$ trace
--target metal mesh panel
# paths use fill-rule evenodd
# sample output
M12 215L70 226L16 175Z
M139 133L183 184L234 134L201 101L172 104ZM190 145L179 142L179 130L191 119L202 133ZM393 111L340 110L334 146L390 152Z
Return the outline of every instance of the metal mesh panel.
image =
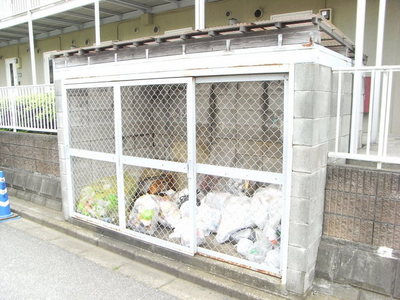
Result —
M113 163L74 157L72 159L72 173L74 192L74 207L76 212L80 214L113 224L118 225L118 208L117 185L115 164Z
M114 114L113 91L113 87L103 87L99 88L83 88L67 90L67 95L69 114L70 134L71 148L110 153L115 153L114 120Z
M267 81L257 82L248 82L201 83L196 85L196 97L197 109L196 113L198 146L197 153L197 162L221 166L277 172L282 172L283 142L283 121L284 81Z
M282 193L281 186L237 179L198 174L198 198L200 199L196 219L198 235L198 243L200 247L231 256L243 259L260 264L260 268L264 268L276 273L280 273L280 244Z
M186 84L168 84L164 85L129 86L122 87L121 94L122 98L123 132L123 151L124 155L181 162L185 162L187 158L186 125Z
M126 210L126 223L128 229L179 244L180 240L173 237L174 229L182 222L187 204L183 204L188 200L187 179L187 175L183 173L170 172L154 169L129 166L124 166ZM182 243L185 247L190 245L187 243ZM190 235L186 238L190 239Z

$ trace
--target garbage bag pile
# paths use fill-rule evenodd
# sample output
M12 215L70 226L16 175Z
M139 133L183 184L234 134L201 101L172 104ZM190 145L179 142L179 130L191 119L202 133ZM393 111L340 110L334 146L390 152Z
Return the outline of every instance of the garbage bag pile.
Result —
M118 204L116 176L110 176L108 177L104 177L93 183L86 186L81 189L78 199L76 209L78 213L110 223L116 224L118 215ZM137 180L132 176L128 174L124 174L125 186L125 194L132 194L136 193L137 185Z
M252 186L237 180L223 179L215 183L208 176L198 186L196 204L194 208L197 240L197 245L207 244L212 247L228 243L234 245L231 249L250 261L266 265L271 270L280 271L280 237L282 193L279 186L274 185L262 186ZM176 178L169 172L145 178L141 175L136 177L125 175L125 195L132 195L133 199L127 199L127 203L132 203L127 209L127 227L135 231L151 235L169 234L167 238L179 240L182 245L189 246L191 242L193 224L191 211L192 207L189 202L189 192L187 188L176 190ZM80 213L109 222L114 222L118 214L118 205L116 181L115 176L104 178L82 189L79 198L77 209Z
M280 265L280 238L281 208L282 194L279 186L269 185L270 186L259 187L249 195L237 189L234 194L230 192L217 192L209 191L199 188L197 194L197 201L195 209L197 245L203 245L208 242L207 239L213 239L220 244L230 243L234 245L237 252L248 260L267 265L270 269L279 271ZM144 233L152 235L163 228L172 229L169 239L178 239L182 245L189 246L193 235L189 198L189 192L187 188L176 191L166 184L157 184L169 189L164 191L160 190L156 193L149 188L145 194L137 198L129 215L127 224L129 228ZM159 178L154 181L167 181L166 176L163 180ZM231 185L227 190L233 190ZM151 187L155 183L147 185Z

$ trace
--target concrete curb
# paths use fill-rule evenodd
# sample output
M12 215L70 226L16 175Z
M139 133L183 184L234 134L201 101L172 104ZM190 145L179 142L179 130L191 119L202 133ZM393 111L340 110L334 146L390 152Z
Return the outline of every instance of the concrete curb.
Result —
M71 219L69 223L64 220L61 213L17 198L11 197L12 210L27 219L84 241L141 263L145 264L180 278L229 296L241 299L302 299L297 296L289 293L280 285L278 279L246 269L198 256L189 256L140 241L117 232L105 229L76 219Z

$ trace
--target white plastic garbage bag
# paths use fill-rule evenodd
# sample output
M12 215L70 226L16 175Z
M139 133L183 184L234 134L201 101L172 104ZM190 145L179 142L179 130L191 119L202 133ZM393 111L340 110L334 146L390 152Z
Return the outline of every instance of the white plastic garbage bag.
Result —
M267 254L268 251L272 248L271 244L264 241L256 241L248 250L246 257L248 260L259 263L263 263Z
M191 219L187 217L183 217L178 221L174 230L170 235L169 238L174 239L174 238L179 239L182 245L188 247L190 246L190 242L193 235L192 230L192 221ZM198 229L196 231L197 245L202 245L205 241L205 236L203 231Z
M209 192L205 197L203 201L203 203L207 205L212 208L219 209L217 210L222 210L224 203L226 199L232 196L230 193L220 192Z
M274 185L270 185L270 186L257 189L253 196L251 200L251 213L253 222L261 229L264 229L265 225L268 223L271 228L278 225L280 221L281 217L281 211L282 193L279 186Z
M211 207L205 203L204 203L198 207L196 217L196 223L197 228L203 230L205 236L207 236L211 233L215 233L220 225L221 213L219 210Z
M280 248L278 247L267 252L264 262L265 265L269 268L273 270L275 269L278 273L280 269Z
M245 238L241 238L236 245L236 249L238 253L244 256L248 256L246 255L248 254L250 249L253 245L253 241L250 240Z
M128 227L132 229L143 233L152 234L155 232L159 218L159 206L156 199L154 195L147 194L138 198L135 202L132 210L129 216L129 219L127 223Z
M256 239L255 235L255 231L251 228L245 228L247 229L242 229L232 234L231 233L230 241L234 243L238 243L239 240L244 239L248 239L253 241L253 243Z
M243 196L239 197L231 196L226 198L223 204L221 211L221 220L220 225L217 232L216 239L217 243L223 243L227 241L232 234L241 229L252 227L254 223L250 215L250 206L251 208L250 198Z
M175 228L177 224L181 218L181 215L178 206L175 202L169 201L171 200L158 199L158 202L160 209L159 223L164 226L170 228Z

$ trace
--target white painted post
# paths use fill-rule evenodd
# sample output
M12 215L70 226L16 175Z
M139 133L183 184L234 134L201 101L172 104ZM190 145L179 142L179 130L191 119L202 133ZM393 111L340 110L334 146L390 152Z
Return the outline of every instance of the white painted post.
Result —
M9 92L11 92L12 93L8 93L12 95L9 99L11 98L11 104L12 120L12 124L13 132L15 132L17 131L16 126L17 128L17 114L16 103L16 99L15 90L12 88L10 88Z
M195 29L197 30L201 30L205 29L205 0L196 0L195 3Z
M385 133L385 121L388 98L388 91L389 85L388 87L389 77L388 72L384 72L383 74L382 95L382 104L380 112L379 132L378 151L378 161L377 168L380 169L382 168L382 161L384 145Z
M188 183L189 197L190 211L192 238L190 242L190 249L193 256L197 251L197 240L196 217L197 186L196 153L196 115L195 92L196 83L193 77L187 85L187 142L188 164Z
M29 38L30 56L31 62L32 80L32 84L34 85L38 85L37 84L36 66L35 55L34 40L33 25L32 20L31 11L28 11L28 18Z
M372 116L372 130L371 135L372 143L376 143L378 138L379 124L379 111L381 100L380 102L381 86L381 73L377 71L376 76L375 86L373 95L371 92L371 101L373 98L373 110L369 112ZM376 57L375 66L382 66L383 51L384 33L385 20L386 6L386 0L380 0L379 7L378 27L377 38Z
M361 106L362 72L356 71L354 75L353 98L352 109L351 132L350 153L357 153L357 150L359 142L359 137ZM366 4L366 0L357 0L357 10L356 31L355 54L355 67L360 67L363 65L364 39L365 20Z
M101 41L100 28L100 15L99 4L99 0L95 0L94 4L95 12L95 42L97 46L100 45Z
M338 77L338 83L337 100L337 104L336 123L335 144L335 153L338 153L339 151L339 142L340 132L341 112L341 104L342 84L342 72L339 72Z
M119 226L121 230L126 230L126 224L125 209L126 205L125 200L124 179L123 164L121 158L123 154L122 129L122 117L121 94L121 86L114 86L113 90L114 92L114 105L115 139L115 147L116 159L117 161L115 165L116 167L117 189L118 201L118 206Z
M292 172L293 166L292 162L293 154L293 135L294 105L295 89L294 85L295 81L295 68L293 63L289 67L289 73L288 77L285 81L284 108L284 124L283 167L283 193L281 235L281 252L280 254L281 266L282 284L287 285L287 279L288 259L289 255L288 251L289 243L290 217L291 196L292 176Z

